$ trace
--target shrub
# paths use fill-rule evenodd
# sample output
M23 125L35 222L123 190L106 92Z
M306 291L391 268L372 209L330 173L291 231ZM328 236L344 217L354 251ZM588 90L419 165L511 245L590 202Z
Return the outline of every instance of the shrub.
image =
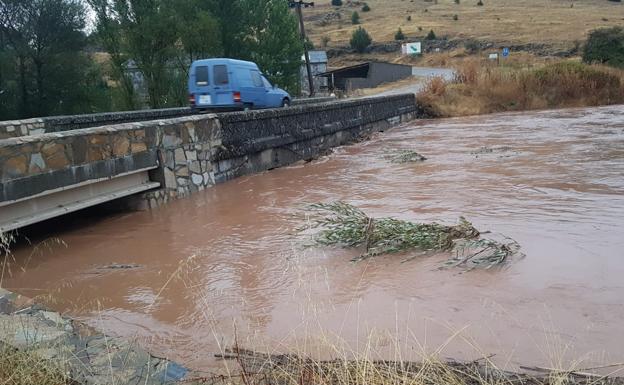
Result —
M412 19L411 15L408 15L406 19L408 20L406 21L411 21Z
M368 4L364 4L361 10L364 12L368 12L372 10L371 9L369 5Z
M355 49L357 52L362 53L369 47L372 42L372 39L366 30L362 27L358 27L358 29L354 31L351 38L350 43L351 48Z
M331 40L332 39L328 36L323 36L321 39L321 45L323 48L327 47L328 44Z
M454 0L455 4L460 4L460 0Z
M399 28L397 32L395 34L394 38L399 41L400 40L404 40L405 38L405 37L404 33L403 33L401 28Z
M482 0L480 0L477 2L477 6L483 6L484 4Z
M433 30L430 30L426 37L426 40L436 40L437 38L437 37Z
M481 48L481 47L478 41L474 40L469 40L465 42L464 47L469 54L473 54L479 52Z
M453 20L456 21L458 20L458 15L456 14L454 15L453 16Z
M617 67L624 67L624 30L620 27L614 27L610 28L603 28L592 31L589 35L583 51L583 61L587 63L599 63Z
M342 0L332 0L331 3L334 6L341 6L343 5Z
M355 10L352 14L351 18L352 24L356 25L359 24L360 24L360 20L359 13L356 11Z

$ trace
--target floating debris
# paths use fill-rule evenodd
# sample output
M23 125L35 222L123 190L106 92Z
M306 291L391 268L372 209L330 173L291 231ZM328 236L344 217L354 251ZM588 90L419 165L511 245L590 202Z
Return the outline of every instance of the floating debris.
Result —
M107 265L98 267L98 269L106 269L110 270L123 269L134 269L142 267L140 266L142 265L134 264L123 264L114 263Z
M390 161L394 163L408 163L419 162L427 160L427 158L415 151L409 150L403 150L389 157Z
M468 221L461 216L457 225L451 226L434 223L418 223L392 218L372 218L356 207L347 203L339 202L313 204L308 207L312 213L310 217L310 228L321 229L314 236L315 243L328 246L365 247L365 252L352 260L358 261L375 256L417 249L423 251L441 251L456 250L456 256L446 262L445 266L463 267L469 270L479 267L488 269L505 262L509 256L518 253L520 246L514 242L506 244L487 239L480 239L480 232Z
M456 254L455 258L449 259L444 265L451 267L464 267L468 270L479 268L490 269L490 268L504 263L512 255L523 255L520 251L520 245L515 241L510 239L509 242L505 243L490 239L480 239L476 240L467 240L456 243L455 248Z
M525 372L514 372L498 368L491 360L492 355L482 357L472 361L444 360L434 356L424 357L421 362L404 361L374 360L367 357L345 358L337 358L329 360L318 360L296 354L268 354L234 347L214 356L218 359L235 361L239 369L230 374L226 381L232 384L255 385L295 384L300 385L326 384L331 385L356 383L353 378L364 384L447 384L470 385L516 384L531 385L624 385L624 377L599 375L595 371L606 368L624 368L624 362L578 370L559 370L554 368L528 367L520 366ZM225 382L223 376L212 375L199 379L201 383L218 385ZM618 369L614 369L613 374L617 373Z

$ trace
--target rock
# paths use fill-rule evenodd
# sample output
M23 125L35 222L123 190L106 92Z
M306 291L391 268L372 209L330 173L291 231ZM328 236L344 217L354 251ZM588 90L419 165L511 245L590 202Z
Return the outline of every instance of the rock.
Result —
M177 187L176 178L174 172L168 168L165 168L164 171L165 182L165 186L163 187L174 189Z
M202 175L196 174L192 174L192 180L193 184L197 185L198 186L202 185L204 177L203 179Z
M29 173L36 173L44 171L46 169L46 165L41 154L42 153L36 153L31 155L30 163L29 168Z

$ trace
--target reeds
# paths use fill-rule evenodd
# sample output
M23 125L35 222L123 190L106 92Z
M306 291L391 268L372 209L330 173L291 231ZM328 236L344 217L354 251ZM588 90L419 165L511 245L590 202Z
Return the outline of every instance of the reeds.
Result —
M588 65L572 61L567 61L546 65L540 68L492 67L489 63L473 60L468 60L461 63L456 70L455 81L447 82L439 78L431 79L417 97L419 103L429 116L457 116L483 114L497 112L552 108L594 106L624 103L624 71L597 65Z

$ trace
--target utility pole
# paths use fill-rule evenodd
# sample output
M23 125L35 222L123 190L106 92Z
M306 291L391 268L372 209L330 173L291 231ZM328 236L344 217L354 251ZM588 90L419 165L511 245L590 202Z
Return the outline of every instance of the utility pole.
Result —
M302 6L306 7L314 6L314 2L305 2L302 0L289 0L289 7L296 8L297 14L299 19L300 29L301 38L304 46L304 53L306 64L307 73L309 86L309 96L312 97L315 95L314 82L312 75L311 65L309 55L307 44L304 24L302 10Z

